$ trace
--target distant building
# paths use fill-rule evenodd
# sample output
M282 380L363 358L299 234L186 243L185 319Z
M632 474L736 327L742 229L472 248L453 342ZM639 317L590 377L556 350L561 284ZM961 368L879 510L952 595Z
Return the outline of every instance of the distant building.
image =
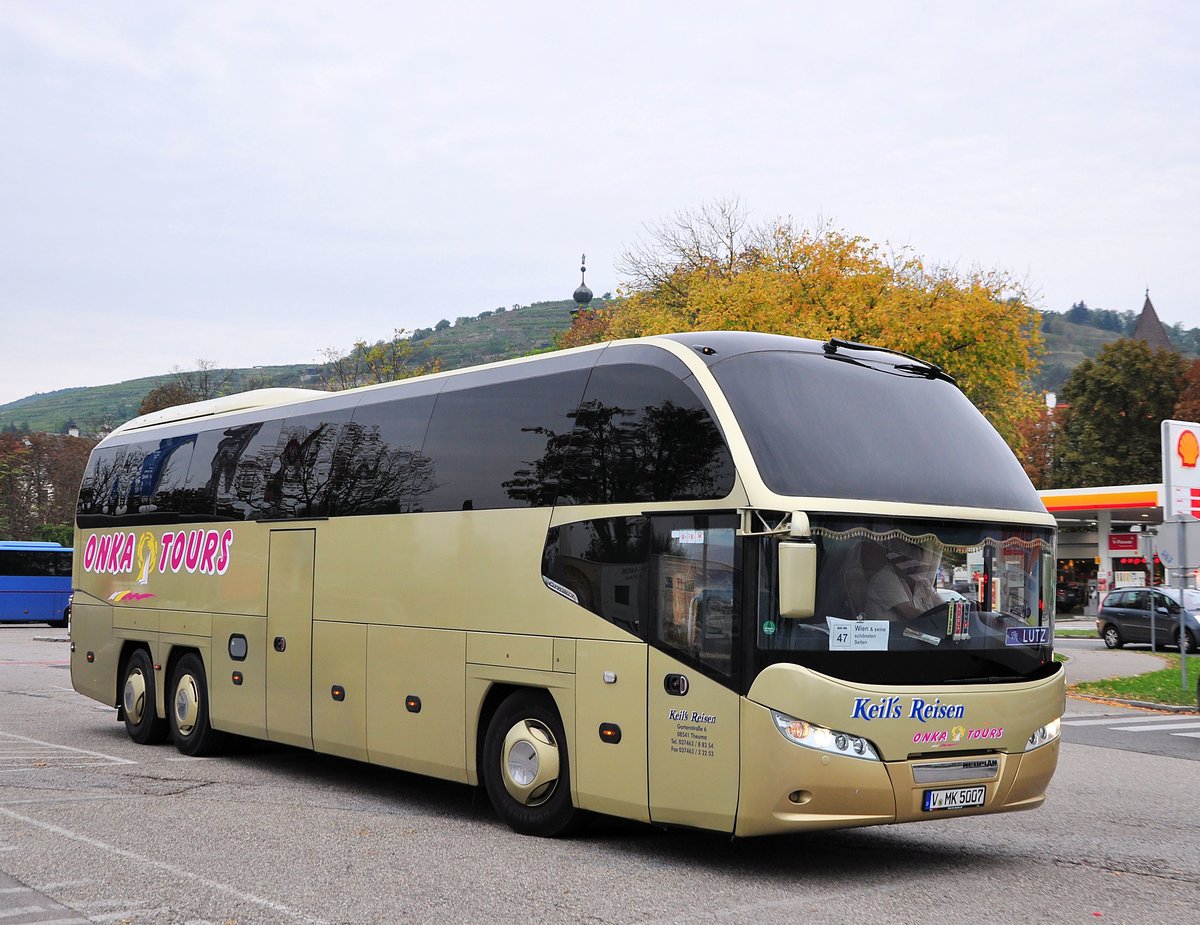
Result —
M1132 338L1144 342L1153 350L1172 350L1176 349L1170 343L1163 325L1159 319L1153 306L1147 288L1145 300L1141 314L1136 323Z

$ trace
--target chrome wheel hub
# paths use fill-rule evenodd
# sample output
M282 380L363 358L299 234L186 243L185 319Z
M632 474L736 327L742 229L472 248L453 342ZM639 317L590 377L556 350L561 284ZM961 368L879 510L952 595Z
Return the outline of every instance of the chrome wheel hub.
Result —
M502 776L506 790L517 802L527 806L538 806L550 799L556 788L560 771L560 755L557 743L551 730L539 720L527 719L514 725L506 736L501 754Z

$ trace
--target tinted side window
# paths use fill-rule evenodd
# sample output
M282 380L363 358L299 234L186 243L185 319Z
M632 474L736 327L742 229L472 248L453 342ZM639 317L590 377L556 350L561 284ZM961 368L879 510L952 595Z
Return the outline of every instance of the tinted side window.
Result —
M549 530L543 558L543 580L549 589L695 666L725 683L737 675L735 654L739 635L740 565L741 546L736 537L737 520L733 514L606 518L563 525Z
M622 362L614 365L598 365L593 371L582 403L576 414L571 446L563 472L559 503L661 502L665 501L722 498L732 490L734 471L727 447L701 396L687 383L661 367Z
M266 483L276 456L276 449L281 429L281 421L267 421L236 426L222 430L210 457L206 461L198 459L202 468L195 469L195 479L205 478L205 488L212 491L216 516L221 519L252 520L264 516ZM189 486L194 478L189 471Z
M185 488L186 504L183 514L211 517L214 513L218 495L221 499L221 516L225 518L243 519L246 513L236 506L237 493L235 489L238 467L247 451L255 441L264 425L260 422L208 430L198 435L189 468Z
M77 520L81 527L98 527L104 524L105 507L117 470L117 452L115 448L106 447L93 450L84 473L77 505Z
M64 551L14 550L0 550L0 576L23 577L67 577L71 576L72 557L71 552Z
M351 412L349 408L290 417L283 422L274 454L267 467L260 516L267 518L285 518L329 516L331 487L335 473L335 449L344 426L349 423Z
M552 505L558 486L564 452L570 441L571 415L576 411L587 376L586 368L477 385L478 379L464 377L462 384L452 383L438 396L423 451L434 467L435 483L421 500L420 510L437 511ZM520 370L494 370L491 375L515 375Z
M174 521L190 504L186 489L186 478L197 438L196 433L163 439L146 447L147 451L143 457L140 466L136 493L139 497L139 509L141 513L156 515L154 519L160 522Z
M434 487L435 475L431 461L421 451L436 397L431 394L422 396L369 404L360 404L355 410L351 422L346 425L334 454L333 464L335 472L329 494L330 514L351 515L405 513L420 508L423 498Z
M78 504L79 524L84 527L104 527L136 522L141 505L142 475L142 464L150 448L137 444L127 444L93 451L84 479Z
M645 639L650 593L650 522L648 517L609 518L564 525L549 531L543 558L543 575L548 587L617 626Z

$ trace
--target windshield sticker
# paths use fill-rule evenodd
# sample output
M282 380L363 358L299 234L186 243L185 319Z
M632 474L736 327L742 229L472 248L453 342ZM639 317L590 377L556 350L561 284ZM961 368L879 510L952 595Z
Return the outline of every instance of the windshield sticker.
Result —
M774 634L778 628L775 622L770 620L765 620L762 625L762 633L767 636L775 635Z
M1043 646L1048 644L1049 632L1049 627L1045 626L1035 627L1010 627L1006 629L1005 646Z
M891 623L885 620L848 620L827 616L829 631L829 651L887 651Z
M678 540L680 544L689 545L703 545L705 541L705 532L702 530L672 530L671 535L673 539Z

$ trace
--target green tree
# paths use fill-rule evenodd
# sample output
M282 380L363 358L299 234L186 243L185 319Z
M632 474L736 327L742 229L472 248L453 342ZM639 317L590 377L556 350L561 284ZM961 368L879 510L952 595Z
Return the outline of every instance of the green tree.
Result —
M1046 488L1064 488L1124 484L1155 483L1161 480L1160 422L1174 414L1183 386L1186 360L1177 353L1166 350L1153 351L1142 341L1123 339L1105 345L1095 359L1086 359L1077 366L1058 396L1051 470Z

